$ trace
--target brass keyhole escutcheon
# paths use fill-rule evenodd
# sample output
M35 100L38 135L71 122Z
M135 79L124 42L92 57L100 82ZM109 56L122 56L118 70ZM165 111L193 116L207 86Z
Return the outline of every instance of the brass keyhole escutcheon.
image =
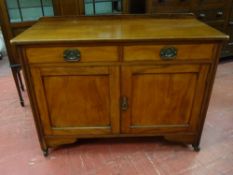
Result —
M128 98L125 96L124 95L121 99L121 110L123 111L127 111L128 107Z

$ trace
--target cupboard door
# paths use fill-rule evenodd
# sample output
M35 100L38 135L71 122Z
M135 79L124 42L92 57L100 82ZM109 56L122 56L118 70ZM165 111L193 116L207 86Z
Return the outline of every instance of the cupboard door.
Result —
M208 65L167 65L163 66L124 66L122 69L122 105L122 122L121 131L124 133L141 134L139 133L147 134L151 134L171 132L182 132L187 131L194 132L197 126L197 122L201 119L199 117L205 86L205 82L207 78L208 69Z
M35 91L36 98L38 105L41 121L44 127L44 131L45 135L95 135L119 133L119 67L58 67L54 68L50 67L33 67L31 70Z

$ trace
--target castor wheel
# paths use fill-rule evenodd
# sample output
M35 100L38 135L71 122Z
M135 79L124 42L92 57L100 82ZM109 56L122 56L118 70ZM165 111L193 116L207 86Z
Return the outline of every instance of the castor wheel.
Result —
M193 145L195 144L192 145L195 152L199 152L200 150L200 149L199 145Z
M47 157L48 155L48 148L46 149L44 149L43 152L44 157Z

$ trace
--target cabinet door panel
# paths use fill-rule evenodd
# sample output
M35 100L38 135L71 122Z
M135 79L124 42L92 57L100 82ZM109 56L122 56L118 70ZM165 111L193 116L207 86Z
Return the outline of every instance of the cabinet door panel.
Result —
M45 95L47 98L48 109L50 109L50 117L51 123L53 127L79 127L84 126L88 127L93 126L110 126L110 120L109 116L110 112L109 85L109 76L98 76L100 75L87 76L83 76L52 76L44 77L44 81Z
M41 119L45 127L44 130L46 135L52 135L56 134L60 135L67 134L102 134L119 133L119 109L114 106L119 106L118 102L119 96L119 89L118 68L112 67L82 67L78 68L31 68L39 110L41 114Z
M190 110L192 108L192 104L194 93L196 81L196 77L193 73L181 74L159 74L155 75L151 74L141 75L134 75L132 81L133 87L131 101L132 99L132 125L136 126L141 125L171 125L180 124L180 125L188 123ZM155 96L157 98L151 98ZM185 108L182 107L185 106Z
M152 66L124 67L122 75L124 75L122 85L123 96L127 96L128 100L129 109L122 113L122 131L125 133L135 133L142 132L149 133L177 131L189 131L194 130L201 106L201 97L204 90L204 86L207 74L208 68L207 66L191 65L182 65L178 66L164 66L166 67Z

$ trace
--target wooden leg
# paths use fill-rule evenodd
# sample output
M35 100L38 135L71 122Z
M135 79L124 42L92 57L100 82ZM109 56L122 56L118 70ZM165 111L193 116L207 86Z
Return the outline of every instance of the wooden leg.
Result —
M46 138L46 144L47 146L52 148L55 147L62 145L75 143L77 140L77 138L67 138L61 137L55 138L51 137L53 138Z
M192 144L193 147L195 152L199 152L200 150L199 144Z
M20 69L20 65L16 64L12 64L14 65L10 65L11 67L12 72L16 87L18 93L21 106L24 107L24 102L21 91L20 86L20 81L18 75L18 73Z
M23 84L22 79L20 72L20 70L18 70L17 73L18 78L20 85L22 91L26 90L25 89Z
M55 138L51 137L53 138L46 138L46 146L42 147L43 154L46 158L49 154L49 149L47 148L55 148L59 146L69 144L74 143L79 139L75 138L63 138L61 137Z
M192 144L192 146L195 152L196 150L196 152L200 151L199 142L195 142L195 135L180 135L176 134L178 135L171 135L165 136L165 139L170 140L168 141L180 142L188 144Z
M13 76L15 81L16 87L18 93L21 106L24 107L24 102L21 91L18 79L17 74L18 73L14 70L12 70Z
M195 135L191 135L190 133L190 135L186 134L172 134L164 136L165 139L169 141L183 143L187 144L191 144L194 143L195 137Z
M0 53L0 60L4 59L3 58L3 55L1 51Z
M42 150L43 152L44 157L47 157L49 153L48 150L48 148Z

